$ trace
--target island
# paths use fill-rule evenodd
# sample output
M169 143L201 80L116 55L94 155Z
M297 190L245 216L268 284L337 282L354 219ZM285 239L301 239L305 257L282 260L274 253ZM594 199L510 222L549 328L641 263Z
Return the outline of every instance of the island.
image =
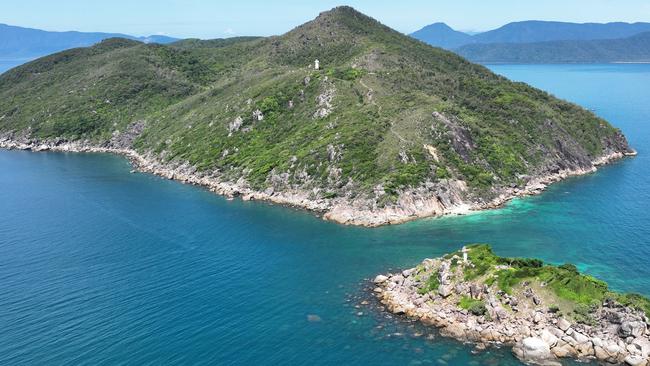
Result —
M582 360L594 359L604 363L643 366L650 364L650 331L649 326L650 300L638 294L624 294L611 291L605 282L580 273L574 265L568 264L557 266L546 264L537 259L497 257L488 245L475 244L436 259L426 259L416 267L399 272L376 276L374 292L388 311L419 320L424 324L439 328L442 335L469 342L475 342L480 350L491 344L512 345L514 354L524 362L545 365L559 365L558 359L571 358Z
M127 155L139 170L206 187L222 195L294 206L318 213L322 218L343 224L373 226L497 207L514 197L542 192L546 185L570 176L591 173L599 166L635 153L621 131L590 111L522 83L513 82L454 54L425 44L392 29L345 5L322 13L316 18L280 36L178 41L169 45L149 44L122 38L110 38L91 47L68 50L38 59L0 75L0 147L41 151L107 152Z

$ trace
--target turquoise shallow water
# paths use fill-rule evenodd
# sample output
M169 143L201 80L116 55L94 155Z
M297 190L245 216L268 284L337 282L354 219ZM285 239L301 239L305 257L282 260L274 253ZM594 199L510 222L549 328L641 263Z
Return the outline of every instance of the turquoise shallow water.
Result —
M108 155L14 152L0 150L0 365L226 364L251 365L303 364L444 365L518 365L507 349L492 349L474 356L471 347L439 337L436 332L387 317L369 306L355 307L364 295L364 279L392 268L406 267L473 242L490 242L500 255L539 257L556 263L573 262L587 272L608 280L614 288L650 295L650 220L646 212L650 204L650 163L647 158L650 134L646 126L650 113L650 65L532 66L492 66L495 71L533 84L592 109L624 130L640 156L605 168L592 175L555 185L544 195L516 201L503 209L462 217L424 220L398 226L371 229L347 227L325 222L305 212L254 202L228 201L201 189L143 174L130 174L126 160ZM308 321L308 315L317 315L320 321Z

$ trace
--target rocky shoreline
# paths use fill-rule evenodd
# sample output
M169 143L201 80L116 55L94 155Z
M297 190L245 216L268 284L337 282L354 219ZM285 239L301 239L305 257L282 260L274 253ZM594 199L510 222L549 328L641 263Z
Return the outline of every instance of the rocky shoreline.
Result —
M142 155L129 147L115 145L100 146L86 141L37 141L26 138L16 139L10 135L0 136L0 148L17 150L96 153L111 153L125 156L137 170L186 183L205 187L213 192L230 198L239 197L245 201L254 200L266 201L308 210L321 215L323 219L347 225L374 227L390 224L399 224L422 218L448 215L467 214L471 212L501 207L513 198L539 194L549 185L572 176L577 176L595 172L598 166L604 165L627 156L636 155L636 152L613 152L594 160L590 169L568 169L544 176L530 179L524 188L511 187L504 188L499 196L488 202L464 202L461 195L467 188L464 181L447 181L447 199L442 199L437 195L415 189L402 193L395 205L380 207L356 204L345 198L327 198L313 199L311 191L295 189L289 190L272 190L258 191L250 188L244 179L233 182L222 181L219 177L199 172L189 164L170 165L162 162L151 154Z
M589 310L590 324L576 321L560 309L572 306L553 296L545 283L532 280L524 281L509 293L501 290L484 277L467 280L475 269L484 265L458 253L435 259L426 259L417 267L394 273L379 275L374 279L374 293L389 312L404 315L440 329L441 334L465 342L474 342L480 350L491 344L512 346L514 355L525 362L542 365L560 365L559 359L596 360L602 363L641 366L650 365L650 331L648 318L644 312L608 299L598 306ZM512 269L510 265L498 264L493 267L497 271L507 271ZM463 249L466 253L476 249ZM563 304L559 309L555 302Z

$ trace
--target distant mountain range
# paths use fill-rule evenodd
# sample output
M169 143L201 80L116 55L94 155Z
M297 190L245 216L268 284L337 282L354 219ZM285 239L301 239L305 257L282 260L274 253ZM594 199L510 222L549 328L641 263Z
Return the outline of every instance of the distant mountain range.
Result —
M650 49L646 32L650 32L650 23L586 23L582 24L544 21L524 21L507 24L497 29L472 35L455 30L443 23L435 23L411 34L411 36L431 45L454 51L475 62L510 62L533 63L587 62L611 62L615 61L628 62L647 61Z
M478 44L467 45L454 50L460 55L475 62L488 63L598 63L621 62L650 62L650 32L645 32L634 36L620 39L582 40L554 41L529 43L512 43Z
M445 23L434 23L423 28L411 34L411 36L428 44L449 50L453 50L467 44L473 43L473 36L463 32L454 30Z
M455 49L468 44L515 43L528 43L567 40L586 40L626 38L644 32L650 32L650 23L626 23L620 22L601 24L603 23L572 23L548 21L522 21L510 23L493 30L472 35L453 29L444 23L435 23L427 26L411 34L411 36L431 45L447 49Z
M453 51L474 62L491 63L583 63L606 62L650 62L650 23L572 23L548 21L523 21L510 23L496 29L480 33L470 34L455 30L444 23L434 23L414 32L411 36L431 45ZM180 39L158 35L139 37L118 33L82 32L73 31L63 32L54 32L8 25L0 23L0 73L25 61L72 48L91 46L106 39L119 37L149 43L170 44Z
M31 59L72 48L90 46L106 39L118 37L141 41L147 43L154 43L167 44L177 41L178 39L166 36L154 35L146 37L137 37L118 33L80 32L73 31L65 32L54 32L8 25L4 24L0 24L0 59Z

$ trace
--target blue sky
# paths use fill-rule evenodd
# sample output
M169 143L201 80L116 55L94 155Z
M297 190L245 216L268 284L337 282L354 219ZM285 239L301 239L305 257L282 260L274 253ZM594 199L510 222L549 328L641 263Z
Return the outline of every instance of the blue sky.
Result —
M394 0L306 1L288 0L284 1L260 0L211 1L207 0L108 0L101 1L79 0L0 0L0 23L60 31L67 30L118 32L136 35L163 34L181 37L218 38L236 35L267 35L280 34L315 17L318 13L338 5L350 5L400 31L408 33L434 22L442 21L457 29L468 30L488 30L512 21L533 19L570 21L575 22L650 21L650 0L538 0L534 1L516 0Z

